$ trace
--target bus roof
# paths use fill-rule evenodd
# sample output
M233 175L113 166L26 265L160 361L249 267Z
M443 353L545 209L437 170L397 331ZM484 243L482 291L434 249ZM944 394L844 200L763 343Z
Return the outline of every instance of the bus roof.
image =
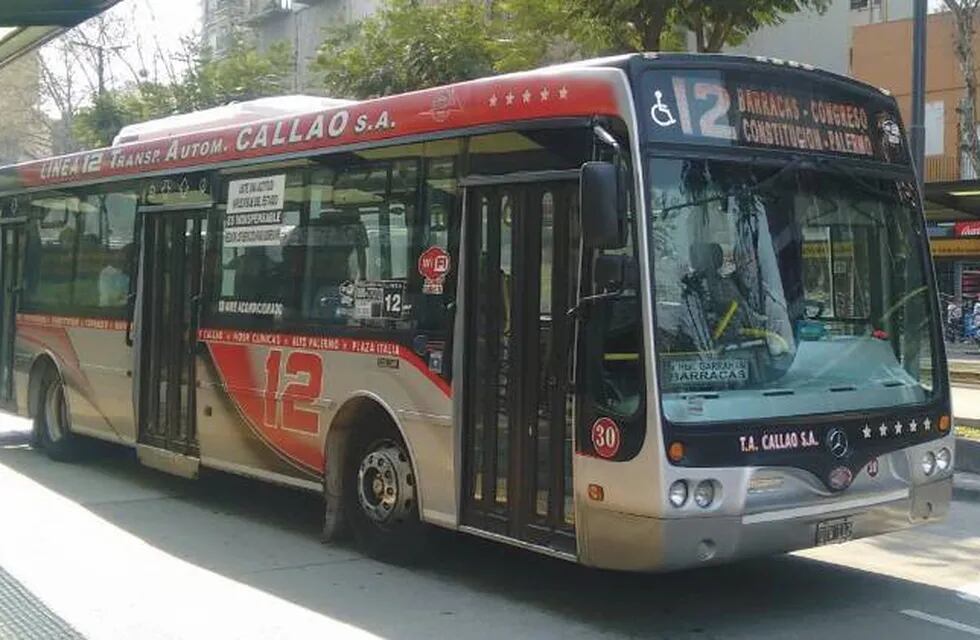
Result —
M76 185L114 179L202 169L263 158L276 158L400 139L414 140L445 131L492 127L503 123L566 117L623 116L630 112L623 73L638 61L664 60L671 63L778 64L775 60L712 54L657 54L624 55L562 64L519 73L491 77L397 95L355 102L305 96L271 98L133 125L122 130L113 146L0 168L0 193L37 188ZM826 72L815 71L867 90L875 90L867 85ZM812 67L793 65L811 72Z
M305 95L290 95L284 96L266 97L248 101L236 102L216 107L193 112L174 115L124 126L114 138L113 146L131 142L144 141L180 134L242 124L260 120L321 110L352 104L352 100L347 100Z

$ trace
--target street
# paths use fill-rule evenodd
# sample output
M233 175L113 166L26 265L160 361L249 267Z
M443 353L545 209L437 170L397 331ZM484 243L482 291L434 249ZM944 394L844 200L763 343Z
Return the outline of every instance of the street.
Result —
M30 448L24 420L0 418L0 592L6 573L84 638L293 638L326 637L441 638L889 638L980 638L980 493L961 489L949 519L940 524L866 541L717 568L666 575L641 575L601 572L452 533L438 532L433 556L418 568L400 568L368 560L349 547L322 545L318 539L318 498L216 473L193 483L140 467L126 451L114 448L75 466L55 463ZM0 638L25 636L4 635L4 610L0 605ZM77 636L37 634L39 638Z

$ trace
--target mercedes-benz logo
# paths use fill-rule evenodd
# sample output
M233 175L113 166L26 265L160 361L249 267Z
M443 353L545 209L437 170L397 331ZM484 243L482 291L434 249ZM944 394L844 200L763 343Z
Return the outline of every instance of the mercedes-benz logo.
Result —
M842 458L848 453L849 445L847 435L842 429L834 428L827 434L826 443L829 450L837 459Z

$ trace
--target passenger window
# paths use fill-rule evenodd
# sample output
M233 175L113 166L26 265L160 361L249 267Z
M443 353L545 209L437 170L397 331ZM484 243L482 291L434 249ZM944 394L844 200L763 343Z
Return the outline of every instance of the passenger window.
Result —
M118 188L113 191L96 192L50 193L33 199L27 204L29 221L27 231L24 306L26 310L57 313L80 308L103 317L120 317L125 313L133 254L133 237L137 200L134 191Z
M240 214L241 202L229 207L222 218L221 263L215 288L217 299L213 311L235 315L247 325L326 324L393 329L442 330L448 327L443 278L424 279L419 266L422 254L431 248L440 265L448 260L449 219L456 203L455 157L424 160L416 157L378 160L346 156L327 159L321 167L229 177L224 196L232 189L276 198L279 181L285 182L284 210ZM431 171L425 182L420 182L423 166Z

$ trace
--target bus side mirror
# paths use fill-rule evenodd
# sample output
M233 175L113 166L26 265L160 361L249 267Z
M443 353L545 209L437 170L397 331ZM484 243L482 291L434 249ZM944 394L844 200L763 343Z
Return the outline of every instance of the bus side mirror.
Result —
M625 246L625 226L622 212L619 183L619 173L614 163L604 162L587 162L581 167L580 197L582 216L582 233L584 245L588 249L617 249Z
M596 258L593 268L593 279L596 292L618 292L624 290L637 289L639 279L636 264L631 256L612 254L602 254Z

